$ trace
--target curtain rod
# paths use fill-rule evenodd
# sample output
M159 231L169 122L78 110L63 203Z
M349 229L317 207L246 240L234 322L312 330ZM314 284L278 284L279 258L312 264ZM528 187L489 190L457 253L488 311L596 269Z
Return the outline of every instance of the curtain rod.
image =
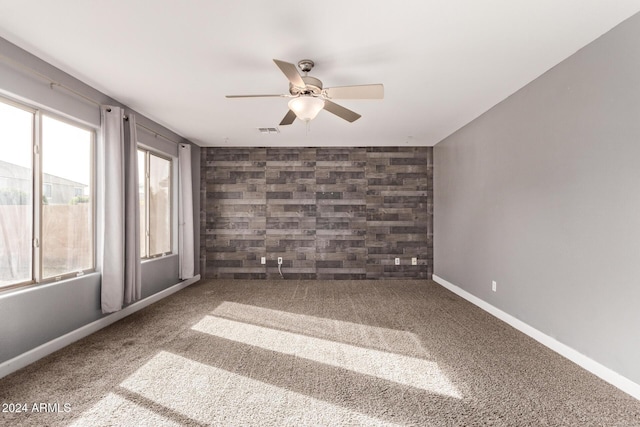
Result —
M160 137L168 141L176 144L177 145L182 144L179 142L177 142L159 133L154 130L147 127L141 124L137 123L135 124L140 127L141 127L150 132L157 138L158 137ZM126 119L128 120L128 116Z
M170 142L174 143L177 145L183 144L181 142L177 142L163 135L148 127L136 122L136 126L140 127L148 131L154 135L155 138L160 137ZM130 117L126 114L123 115L123 120L128 121ZM110 107L106 109L109 113L110 112L112 111Z
M101 103L71 88L58 82L47 76L5 55L0 54L0 58L16 67L28 72L44 80L49 83L50 88L53 90L55 86L59 87L85 100L98 106L102 105Z
M102 106L103 104L67 86L62 84L43 74L5 55L0 54L0 58L16 67L28 72L48 82L51 89L53 90L55 86L62 88L72 94L77 96L98 106ZM137 122L136 125L141 127L152 133L156 138L160 137L170 142L177 144L182 144L177 142ZM128 116L124 115L125 120L128 120Z

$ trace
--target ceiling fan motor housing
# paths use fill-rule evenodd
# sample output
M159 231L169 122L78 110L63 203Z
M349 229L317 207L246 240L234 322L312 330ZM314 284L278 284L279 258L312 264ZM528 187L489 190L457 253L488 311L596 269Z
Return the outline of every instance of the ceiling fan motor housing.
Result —
M314 95L318 96L321 94L323 86L321 81L315 77L309 76L301 76L301 77L305 84L305 88L299 88L290 83L289 88L290 94L295 96L302 95Z

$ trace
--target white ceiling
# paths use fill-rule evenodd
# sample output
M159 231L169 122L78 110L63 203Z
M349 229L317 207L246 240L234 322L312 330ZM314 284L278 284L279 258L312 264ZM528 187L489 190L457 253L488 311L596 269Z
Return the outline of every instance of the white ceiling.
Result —
M369 0L279 1L146 0L0 0L0 36L10 41L201 146L323 146L434 145L622 21L640 11L640 0ZM345 100L338 103L364 116L351 124L323 110L308 129L299 120L268 136L257 131L258 127L276 127L287 111L286 98L226 99L226 94L259 94L288 93L288 81L273 62L273 58L293 63L306 57L317 62L311 74L321 79L326 87L376 83L385 84L385 100Z

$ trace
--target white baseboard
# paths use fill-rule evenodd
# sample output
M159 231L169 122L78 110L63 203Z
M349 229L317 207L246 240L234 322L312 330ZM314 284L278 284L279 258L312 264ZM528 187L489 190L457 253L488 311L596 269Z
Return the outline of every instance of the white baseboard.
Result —
M114 323L119 320L156 302L200 280L200 274L194 277L183 281L166 289L134 303L117 312L113 313L52 340L0 364L0 379L26 366L91 334Z
M509 314L497 308L457 286L434 274L432 280L463 298L501 320L539 342L552 350L568 359L607 382L635 398L640 400L640 385L635 383L627 378L591 359L572 348L543 333Z

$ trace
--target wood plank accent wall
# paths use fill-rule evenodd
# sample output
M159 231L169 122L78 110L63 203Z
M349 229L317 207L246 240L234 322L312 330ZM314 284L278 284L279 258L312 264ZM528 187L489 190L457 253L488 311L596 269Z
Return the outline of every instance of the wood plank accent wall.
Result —
M320 279L325 280L403 278L431 278L433 271L433 147L287 148L228 148L202 147L201 198L201 271L206 278L262 279L280 277L277 266L277 257L283 257L282 271L285 279ZM418 257L418 266L411 266L411 257ZM394 265L394 257L401 257L401 265ZM268 263L262 266L259 259L264 255Z

